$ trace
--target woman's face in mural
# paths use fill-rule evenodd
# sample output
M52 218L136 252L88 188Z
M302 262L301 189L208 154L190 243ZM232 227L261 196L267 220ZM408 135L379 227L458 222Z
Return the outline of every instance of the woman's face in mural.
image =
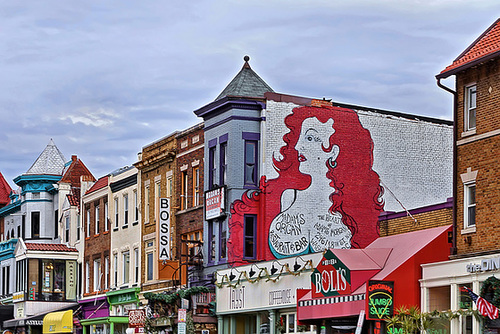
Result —
M332 126L334 122L333 119L329 119L326 123L322 123L315 117L309 117L303 121L300 135L295 147L298 153L298 158L300 163L299 168L300 172L308 174L318 173L321 169L321 166L325 166L327 159L332 158L332 163L334 162L338 154L339 148L336 144L330 152L325 152L323 148L327 148L329 145L329 138L335 131Z

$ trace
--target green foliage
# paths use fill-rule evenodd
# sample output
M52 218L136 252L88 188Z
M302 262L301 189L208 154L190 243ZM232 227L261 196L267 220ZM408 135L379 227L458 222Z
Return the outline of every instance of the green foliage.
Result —
M177 300L184 298L188 298L193 295L200 293L205 293L210 291L207 287L199 286L190 288L170 293L152 293L148 292L144 293L144 298L152 302L162 302L166 304L172 305L176 304Z
M480 293L481 297L485 297L486 294L491 293L493 294L493 298L490 302L497 307L499 307L500 305L500 280L498 279L494 276L491 276L483 282Z

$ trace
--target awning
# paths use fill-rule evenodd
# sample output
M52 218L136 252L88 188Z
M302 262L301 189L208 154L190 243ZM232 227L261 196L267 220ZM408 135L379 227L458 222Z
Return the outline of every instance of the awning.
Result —
M53 312L49 313L44 317L43 322L43 334L50 333L72 333L73 329L73 310L66 310L68 311Z

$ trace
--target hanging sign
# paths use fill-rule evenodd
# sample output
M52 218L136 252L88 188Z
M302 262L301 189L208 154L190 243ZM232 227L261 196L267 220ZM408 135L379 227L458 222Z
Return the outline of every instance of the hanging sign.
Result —
M158 237L159 251L159 260L170 260L170 251L171 247L170 242L170 207L169 198L160 198L159 223L159 233Z
M205 192L205 220L209 220L217 218L223 215L225 211L225 188L221 187Z
M394 292L394 281L375 281L369 280L367 287L367 294L366 298L367 304L367 320L378 320L386 318L392 317L394 313L394 304L393 300Z
M345 264L340 261L333 253L331 250L327 250L324 255L318 266L316 267L311 275L311 286L313 298L320 298L330 296L351 294L351 282L350 271Z

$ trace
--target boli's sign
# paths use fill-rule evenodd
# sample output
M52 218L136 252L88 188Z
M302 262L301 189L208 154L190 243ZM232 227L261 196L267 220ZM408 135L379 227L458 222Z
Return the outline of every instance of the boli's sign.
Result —
M345 264L340 261L333 253L331 250L327 250L322 259L311 275L311 286L313 298L320 298L330 296L343 295L351 293L351 282L350 271Z
M170 260L170 251L171 247L170 242L170 207L169 198L160 198L159 223L158 248L159 260Z

